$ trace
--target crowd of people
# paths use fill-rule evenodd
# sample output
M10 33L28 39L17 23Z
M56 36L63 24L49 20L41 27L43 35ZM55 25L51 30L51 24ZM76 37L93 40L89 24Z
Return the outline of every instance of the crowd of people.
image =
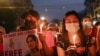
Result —
M97 22L94 26L93 23L92 18L90 16L86 16L82 18L82 19L81 21L80 17L77 12L72 10L73 11L70 11L66 12L63 18L63 20L61 26L58 26L60 25L49 23L51 24L44 23L43 27L42 28L42 33L40 27L43 22L41 22L40 16L38 12L35 10L28 10L30 11L24 13L19 17L25 21L24 24L14 31L14 32L21 31L31 30L35 30L37 32L33 35L28 35L27 40L26 38L26 42L30 48L29 49L30 49L30 53L29 53L25 56L100 56L100 45L99 41L100 37L99 34L100 36L100 22ZM2 38L5 33L6 35L6 31L1 25L0 28L0 55L3 56L3 38ZM32 46L30 47L30 45L34 45Z

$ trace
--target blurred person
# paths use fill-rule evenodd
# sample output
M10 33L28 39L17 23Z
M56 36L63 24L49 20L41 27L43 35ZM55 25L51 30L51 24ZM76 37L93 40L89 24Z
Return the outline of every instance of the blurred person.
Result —
M3 50L4 52L3 45L3 38L5 33L6 35L6 31L4 27L0 26L0 56L3 56Z
M29 10L31 11L25 12L21 15L21 17L24 21L23 27L22 25L20 29L23 30L30 30L35 29L39 26L40 20L40 16L38 12L34 10Z
M100 56L100 22L96 22L95 26L97 30L96 38L97 50L97 56Z
M38 12L34 10L31 10L27 12L21 15L23 16L21 16L25 21L25 23L23 27L21 27L21 30L35 30L36 31L35 35L36 35L39 41L39 50L41 51L42 55L43 56L43 55L46 56L53 56L54 52L53 47L55 47L54 40L52 33L48 31L42 31L42 33L40 33L40 24L41 26L40 20L40 16Z
M79 18L79 14L78 16L77 12L73 11L67 11L69 12L65 13L64 18L62 24L62 36L61 36L58 38L57 47L58 56L88 56L88 51L89 53L89 55L92 56L96 56L96 51L94 47L94 43L93 45L90 41L88 45L87 43L86 36L85 35L82 28L81 22Z
M54 37L57 37L55 36L59 33L59 29L57 24L50 23L49 25L48 23L48 31L51 31Z
M87 40L92 42L95 46L96 49L96 36L97 32L96 34L97 30L95 26L93 26L93 22L91 17L89 16L85 16L84 18L83 16L82 23L83 29L86 36L87 36Z
M30 53L26 54L26 56L41 56L39 51L38 44L38 40L36 36L34 35L28 35L26 39L26 41L30 50Z
M93 25L93 24L92 20L90 16L85 16L84 18L83 16L82 23L83 29L85 34L88 35L90 35L94 37L96 36L96 29Z

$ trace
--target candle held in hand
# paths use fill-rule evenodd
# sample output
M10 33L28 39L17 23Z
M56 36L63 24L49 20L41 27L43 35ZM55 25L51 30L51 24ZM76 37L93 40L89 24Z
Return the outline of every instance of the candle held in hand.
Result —
M44 23L41 23L40 26L40 31L42 34L42 29L44 25Z
M76 40L75 42L76 38L76 35L74 35L73 38L74 46L76 46L75 43L76 45Z

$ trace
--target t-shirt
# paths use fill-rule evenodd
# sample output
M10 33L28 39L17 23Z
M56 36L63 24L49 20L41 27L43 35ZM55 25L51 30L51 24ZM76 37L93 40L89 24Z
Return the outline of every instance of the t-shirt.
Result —
M54 41L54 37L50 31L46 31L42 33L46 36L45 40L47 44L48 47L54 47L55 46ZM39 49L42 49L42 44L39 39Z
M0 56L3 56L3 44L0 44Z
M3 52L3 44L0 44L0 52Z

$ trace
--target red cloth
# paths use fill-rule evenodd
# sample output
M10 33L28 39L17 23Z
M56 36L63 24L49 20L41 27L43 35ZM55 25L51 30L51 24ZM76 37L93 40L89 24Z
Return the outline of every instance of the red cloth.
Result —
M3 44L0 44L0 52L3 52Z
M97 30L98 29L94 28L93 27L91 35L92 37L96 37L97 31Z

